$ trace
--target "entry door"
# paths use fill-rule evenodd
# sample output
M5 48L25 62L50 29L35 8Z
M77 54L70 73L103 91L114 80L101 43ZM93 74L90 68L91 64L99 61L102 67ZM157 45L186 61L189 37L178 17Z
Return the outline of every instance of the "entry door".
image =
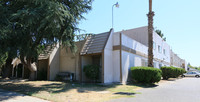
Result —
M23 70L23 65L21 64L19 64L17 68L17 78L22 78Z
M101 64L102 66L101 61L101 56L93 56L92 59L92 64L95 65L96 65L100 66L100 70L99 68L100 73L102 73L102 68ZM99 81L103 80L102 79L102 76L101 78L102 74L99 74Z
M101 66L100 63L100 56L93 56L92 60L93 58L93 64L96 65Z

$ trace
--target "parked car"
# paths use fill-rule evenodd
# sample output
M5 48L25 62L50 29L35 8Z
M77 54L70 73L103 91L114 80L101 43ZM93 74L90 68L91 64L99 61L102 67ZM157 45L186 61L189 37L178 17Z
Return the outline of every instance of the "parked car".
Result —
M182 77L198 77L196 78L200 77L200 73L198 72L188 72L184 74L183 73Z

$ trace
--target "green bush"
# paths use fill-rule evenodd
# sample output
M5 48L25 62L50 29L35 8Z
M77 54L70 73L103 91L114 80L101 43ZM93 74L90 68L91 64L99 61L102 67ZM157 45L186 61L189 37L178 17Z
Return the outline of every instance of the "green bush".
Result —
M85 65L83 70L84 72L86 77L91 80L96 81L99 79L100 70L100 66L96 65L86 65L86 67Z
M131 67L131 71L132 79L140 83L152 83L159 82L161 79L161 74L162 74L161 70L156 68L150 67Z
M162 72L162 76L164 80L167 80L169 78L176 78L186 72L183 68L178 68L170 66L172 67L168 67L164 66L165 67L161 67Z

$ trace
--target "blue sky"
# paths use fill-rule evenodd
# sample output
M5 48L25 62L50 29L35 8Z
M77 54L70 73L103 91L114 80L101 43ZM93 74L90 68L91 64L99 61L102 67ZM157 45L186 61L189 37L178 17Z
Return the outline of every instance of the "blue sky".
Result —
M172 50L176 53L182 58L194 66L200 66L200 36L199 32L200 28L200 0L153 0L153 11L155 12L154 21L154 27L161 30L164 34L167 39L167 43L171 46ZM147 26L148 23L146 14L148 13L148 0L95 0L92 5L92 10L83 16L85 16L86 20L82 20L79 25L79 29L80 28L86 31L80 33L94 33L96 34L104 32L109 31L112 26L112 5L119 1L120 8L114 8L114 31L118 31L135 28L143 26Z

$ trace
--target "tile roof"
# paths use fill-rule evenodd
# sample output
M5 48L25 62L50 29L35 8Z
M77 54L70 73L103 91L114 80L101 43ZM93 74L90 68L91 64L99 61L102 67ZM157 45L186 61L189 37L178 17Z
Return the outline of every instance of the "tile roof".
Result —
M47 46L47 47L44 51L44 52L39 55L38 60L48 59L50 55L56 46L54 45L52 46Z
M82 55L89 54L93 54L100 53L102 52L104 48L106 43L109 36L109 33L111 32L104 32L106 33L96 34L89 36L84 45L82 50L80 54Z

